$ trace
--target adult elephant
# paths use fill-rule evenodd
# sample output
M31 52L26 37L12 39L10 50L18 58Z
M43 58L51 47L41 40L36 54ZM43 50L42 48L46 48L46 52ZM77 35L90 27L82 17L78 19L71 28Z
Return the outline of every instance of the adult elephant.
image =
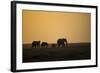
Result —
M68 46L67 41L65 38L60 38L62 39L58 39L57 42L58 47L67 47Z
M40 47L40 41L33 41L32 43L32 47L36 48L39 47Z
M48 43L46 42L42 42L41 45L41 47L48 47Z

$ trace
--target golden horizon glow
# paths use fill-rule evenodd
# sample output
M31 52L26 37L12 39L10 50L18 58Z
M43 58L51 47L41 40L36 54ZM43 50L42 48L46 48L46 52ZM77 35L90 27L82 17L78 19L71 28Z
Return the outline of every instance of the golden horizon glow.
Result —
M65 38L67 39L69 43L87 42L90 42L91 40L90 35L91 37L91 19L90 21L91 17L91 14L89 13L67 12L57 12L43 11L27 10L23 10L22 13L22 33L23 43L31 43L33 41L45 41L49 43L56 43L57 39L61 38Z

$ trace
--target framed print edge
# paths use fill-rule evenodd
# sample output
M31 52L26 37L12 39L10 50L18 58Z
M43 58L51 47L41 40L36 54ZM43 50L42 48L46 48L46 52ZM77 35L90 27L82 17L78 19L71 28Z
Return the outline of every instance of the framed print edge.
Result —
M96 67L98 67L98 6L96 6L96 35L95 33L96 37Z
M14 72L16 71L16 4L13 0L11 3L11 71Z
M69 5L65 4L61 4L51 3L35 2L28 2L24 1L26 2L22 1L12 1L11 4L11 71L14 72L30 71L36 71L43 70L47 70L62 69L67 69L80 68L93 67L97 67L98 65L98 54L97 56L98 52L97 54L98 50L97 47L98 45L97 40L98 40L97 33L98 35L97 30L98 25L97 27L98 21L98 7L97 6L79 5L67 4ZM16 48L17 50L16 46L17 48L16 43L17 45L16 41L17 43L16 37L17 39L17 34L16 36L17 30L16 32L17 28L16 30L17 26L16 28L17 24L16 25L17 21L16 23L17 17L17 15L16 10L17 12L16 8L16 4L29 4L42 5L46 5L61 6L67 6L71 7L69 6L76 7L80 7L91 8L95 8L96 10L96 24L95 22L96 26L96 42L95 40L96 46L96 56L95 63L96 61L95 65L90 65L80 66L66 67L60 67L46 68L32 69L25 69L17 70L17 65L16 67L17 63L17 61L16 63L17 59L16 55L17 57Z

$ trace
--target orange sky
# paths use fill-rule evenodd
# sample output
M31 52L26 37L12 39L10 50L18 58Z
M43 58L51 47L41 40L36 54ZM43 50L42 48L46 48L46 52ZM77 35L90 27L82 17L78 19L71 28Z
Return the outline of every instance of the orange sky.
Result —
M56 43L57 39L62 38L67 38L68 42L71 43L87 42L90 42L90 32L91 34L90 29L91 31L90 27L91 27L90 25L91 14L87 13L83 13L67 12L52 12L48 11L50 12L45 11L23 10L22 15L22 24L23 28L22 29L22 33L23 43L30 43L34 40L35 41L41 40L39 41L45 41L49 43Z

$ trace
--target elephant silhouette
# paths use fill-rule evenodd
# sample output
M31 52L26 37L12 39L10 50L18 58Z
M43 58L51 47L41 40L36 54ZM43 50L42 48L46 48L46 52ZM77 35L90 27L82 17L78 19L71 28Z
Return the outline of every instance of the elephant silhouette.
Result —
M48 43L46 42L42 42L41 45L41 47L48 47Z
M56 47L58 45L54 43L50 45L53 47Z
M65 38L60 38L62 39L58 39L57 42L58 47L67 47L68 46L67 41Z
M32 43L32 47L36 48L39 47L40 47L40 41L33 41Z

